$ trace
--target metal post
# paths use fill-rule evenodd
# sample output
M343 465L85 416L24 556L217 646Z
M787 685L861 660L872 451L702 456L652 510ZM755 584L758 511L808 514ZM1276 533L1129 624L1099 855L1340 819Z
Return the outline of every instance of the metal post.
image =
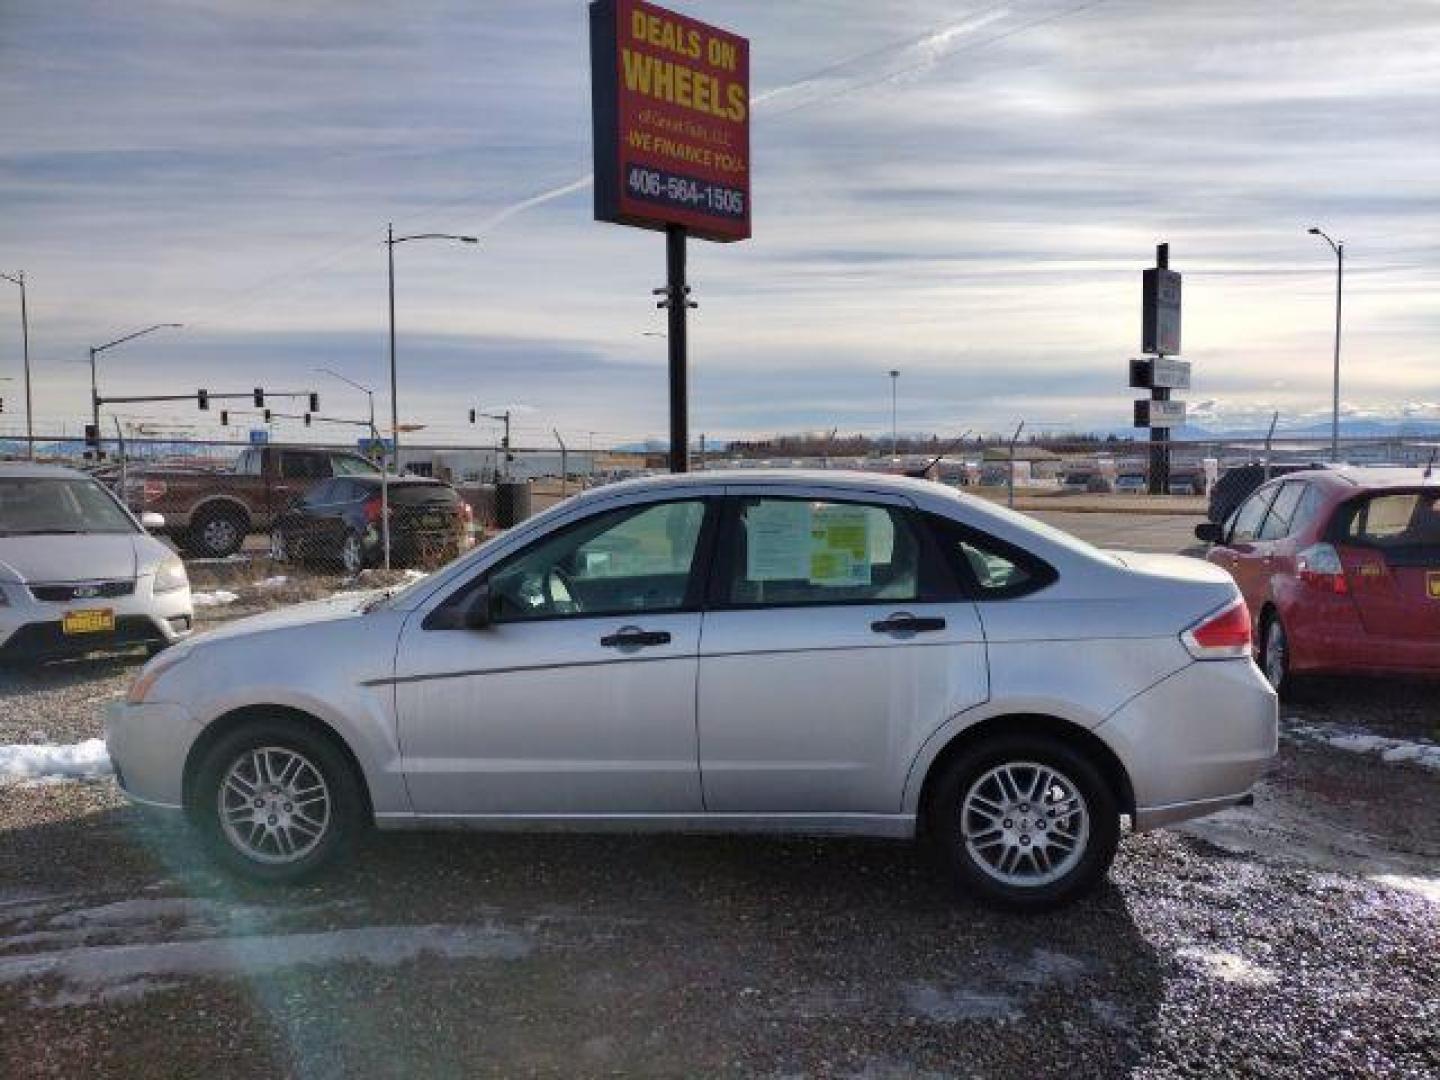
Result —
M668 333L670 469L672 473L688 472L687 328L688 296L686 286L686 229L682 224L666 224L666 248Z
M1340 463L1340 442L1339 433L1340 409L1341 314L1342 306L1344 243L1340 242L1335 247L1337 262L1334 349L1333 391L1332 398L1332 462Z
M1148 486L1150 495L1168 495L1169 477L1169 453L1170 429L1166 427L1156 427L1152 425L1150 432L1149 473ZM1160 270L1169 270L1169 243L1159 243L1156 248L1156 267ZM1170 400L1170 390L1166 388L1151 388L1151 402L1164 402ZM1164 354L1157 351L1156 367L1164 358ZM1158 332L1156 345L1160 345Z
M25 388L27 449L27 458L33 460L35 455L30 361L28 343L28 305L24 271L18 271L15 277L0 274L17 285L20 290L20 295L22 326L22 351Z
M1017 427L1009 445L1008 480L1008 506L1013 510L1014 504L1015 447L1026 423L1022 420Z
M387 239L388 301L390 388L392 431L392 445L396 470L399 471L399 434L397 388L394 265L394 242L393 223L387 225ZM384 458L382 440L382 463Z
M1272 417L1265 441L1264 467L1263 478L1267 482L1271 477L1271 461L1273 436L1277 425L1279 412L1276 410L1272 412Z
M561 495L562 499L568 495L568 452L563 439L557 429L551 429L561 449Z
M100 431L100 402L98 392L96 364L96 348L92 346L89 350L89 358L92 389L92 423L96 435L95 460L99 461L102 456L101 448L103 444Z
M899 371L892 368L889 372L892 388L892 464L898 461L897 391Z

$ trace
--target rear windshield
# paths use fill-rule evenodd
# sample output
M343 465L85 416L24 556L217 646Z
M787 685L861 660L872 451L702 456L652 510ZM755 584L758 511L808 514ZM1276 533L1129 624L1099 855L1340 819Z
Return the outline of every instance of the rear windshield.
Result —
M0 478L0 536L105 533L131 533L137 531L135 523L99 484L88 479L21 477Z
M459 501L456 492L448 486L436 484L390 483L388 497L390 502L398 506L411 505L452 505ZM371 485L373 493L379 494L379 485Z
M1400 552L1440 551L1440 490L1386 492L1354 500L1341 507L1332 526L1332 536L1342 543Z

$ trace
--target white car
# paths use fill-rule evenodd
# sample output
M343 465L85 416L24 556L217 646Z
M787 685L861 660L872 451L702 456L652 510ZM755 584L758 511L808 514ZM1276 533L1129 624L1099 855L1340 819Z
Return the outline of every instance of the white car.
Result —
M126 646L144 646L154 651L186 638L192 630L193 612L188 579L183 563L171 549L153 537L105 486L80 471L56 466L0 462L0 662L30 661Z
M602 487L561 503L393 596L339 597L229 624L151 661L108 718L107 743L121 786L137 802L185 813L224 864L263 880L294 880L333 859L364 826L743 831L852 834L905 840L926 829L954 876L985 900L1032 910L1075 898L1106 874L1125 814L1141 830L1209 813L1243 799L1276 750L1276 698L1250 658L1250 618L1229 574L1184 556L1106 554L1033 520L934 483L865 473L733 471L651 478Z

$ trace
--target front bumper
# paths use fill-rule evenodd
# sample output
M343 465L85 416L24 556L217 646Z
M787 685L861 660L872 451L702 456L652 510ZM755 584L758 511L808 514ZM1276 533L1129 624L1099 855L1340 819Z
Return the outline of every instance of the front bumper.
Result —
M201 727L182 706L164 703L129 704L115 701L107 708L105 727L106 748L114 767L118 784L127 797L143 805L169 810L180 810L183 804L184 765Z
M189 636L193 629L193 606L189 587L158 595L152 594L150 578L139 579L135 592L127 596L63 602L36 601L25 586L8 583L4 586L8 603L0 609L0 663L79 655L100 650L144 644L172 644ZM65 612L94 608L108 608L115 613L115 631L68 635L62 630Z
M1135 799L1134 825L1138 832L1212 813L1242 800L1264 773L1278 750L1278 699L1252 661L1238 660L1194 661L1130 701L1095 731L1116 752L1130 779Z

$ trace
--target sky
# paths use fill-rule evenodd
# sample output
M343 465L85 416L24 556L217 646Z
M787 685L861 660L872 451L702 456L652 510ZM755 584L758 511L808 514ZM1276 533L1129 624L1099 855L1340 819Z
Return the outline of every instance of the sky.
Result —
M1192 418L1200 425L1235 428L1279 410L1292 423L1329 414L1336 258L1308 225L1346 242L1343 410L1351 416L1440 418L1440 139L1440 6L1431 1L1030 0L965 4L923 0L686 0L673 7L751 39L753 239L738 244L691 243L691 431L718 440L800 430L889 433L892 367L901 432L1112 429L1130 422L1127 359L1139 350L1141 273L1163 239L1185 280L1184 357L1193 362ZM518 442L608 445L666 436L666 344L650 290L664 280L660 234L593 221L586 5L578 0L135 0L0 0L0 270L28 277L37 427L76 431L88 408L87 348L155 322L183 322L100 356L101 394L239 392L254 387L320 391L325 414L363 417L365 396L313 369L324 365L375 388L381 414L388 408L384 229L477 233L479 246L419 242L396 248L401 420L426 425L423 442L489 441L466 414L514 408ZM0 280L0 431L17 431L23 398L17 290ZM218 414L179 405L116 408L124 416L218 437Z

